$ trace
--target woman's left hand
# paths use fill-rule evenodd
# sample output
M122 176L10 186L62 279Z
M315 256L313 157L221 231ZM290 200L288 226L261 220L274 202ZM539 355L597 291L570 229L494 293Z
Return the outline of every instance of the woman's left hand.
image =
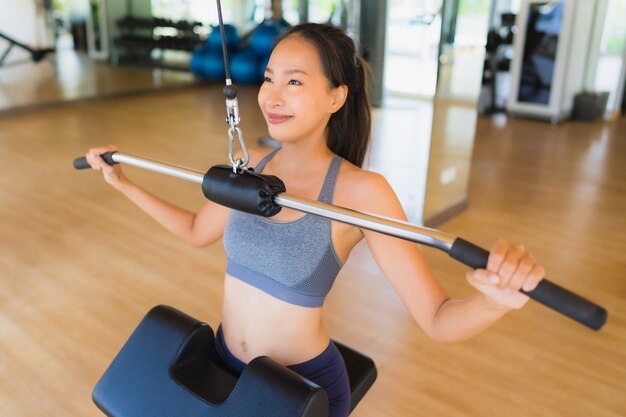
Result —
M500 240L495 243L490 252L486 269L478 269L468 272L467 279L470 284L480 291L490 306L500 309L518 309L524 306L528 300L528 296L518 290L522 289L527 292L532 291L546 274L543 266L537 263L532 255L521 245L513 245L505 240Z

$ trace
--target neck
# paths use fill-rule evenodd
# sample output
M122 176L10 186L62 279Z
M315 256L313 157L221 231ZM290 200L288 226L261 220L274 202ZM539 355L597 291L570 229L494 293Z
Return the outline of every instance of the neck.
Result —
M331 150L327 147L325 140L307 141L303 140L294 142L284 142L280 151L276 157L279 158L280 164L285 169L290 171L295 170L301 171L307 167L312 167L318 164L326 164L328 160L333 154Z

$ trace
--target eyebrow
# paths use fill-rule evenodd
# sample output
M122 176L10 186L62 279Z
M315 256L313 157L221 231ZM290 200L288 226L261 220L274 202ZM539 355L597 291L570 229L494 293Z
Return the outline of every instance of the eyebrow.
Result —
M287 75L291 75L299 73L305 75L309 76L308 75L304 70L296 69L292 69L285 71L286 76ZM265 71L271 74L274 74L274 72L270 67L266 67L266 69Z

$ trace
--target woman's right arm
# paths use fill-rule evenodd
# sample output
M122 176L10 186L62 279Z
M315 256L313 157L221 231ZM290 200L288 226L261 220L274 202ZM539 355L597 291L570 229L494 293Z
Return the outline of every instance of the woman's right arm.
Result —
M222 237L225 226L229 213L229 209L209 201L198 213L186 210L170 203L143 189L127 178L123 173L119 164L110 166L99 156L103 153L118 150L113 146L106 147L93 148L86 154L87 160L93 169L102 171L105 181L122 193L151 217L174 235L193 246L200 247L210 245Z

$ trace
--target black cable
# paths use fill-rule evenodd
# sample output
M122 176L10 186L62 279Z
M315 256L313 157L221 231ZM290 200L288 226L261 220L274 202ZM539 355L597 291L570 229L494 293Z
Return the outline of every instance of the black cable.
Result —
M217 0L217 7L219 24L223 53L225 68L225 72L227 83L231 79L230 72L228 56L224 27L222 15L221 0Z

